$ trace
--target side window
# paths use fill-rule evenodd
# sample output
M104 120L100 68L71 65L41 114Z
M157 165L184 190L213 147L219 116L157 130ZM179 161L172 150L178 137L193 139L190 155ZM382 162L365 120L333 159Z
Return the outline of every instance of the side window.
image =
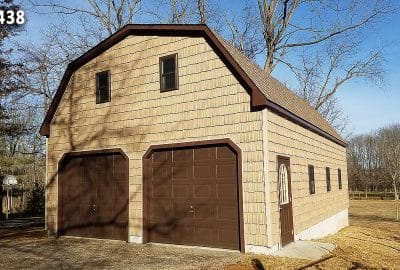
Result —
M314 166L312 165L308 165L309 184L309 190L310 194L315 194L315 183L314 170Z
M159 62L160 68L160 86L161 92L164 92L178 89L178 65L177 54L175 54L166 56L160 58L160 64Z
M111 98L111 84L110 71L108 70L109 71L105 71L97 73L96 74L96 102L97 104L101 103L110 102Z
M342 182L341 173L341 169L338 169L338 183L340 191L342 188Z
M326 178L327 192L331 191L331 187L330 174L330 168L328 167L326 167Z

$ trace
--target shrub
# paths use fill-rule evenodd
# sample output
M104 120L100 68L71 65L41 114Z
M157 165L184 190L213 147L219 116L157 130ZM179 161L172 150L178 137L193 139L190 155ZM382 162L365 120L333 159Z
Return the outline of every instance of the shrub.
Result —
M29 192L27 200L27 204L26 211L28 214L35 215L42 215L44 214L45 202L45 190L44 185L36 182L33 186L32 190Z

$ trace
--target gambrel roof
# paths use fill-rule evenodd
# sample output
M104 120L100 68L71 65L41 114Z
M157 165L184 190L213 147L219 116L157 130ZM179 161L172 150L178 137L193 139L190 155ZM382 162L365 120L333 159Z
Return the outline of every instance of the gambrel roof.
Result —
M50 124L72 75L76 70L129 35L145 36L149 35L203 37L225 64L231 71L249 94L251 98L251 107L255 110L261 110L267 108L284 117L342 146L346 146L346 143L330 124L313 108L304 100L295 94L274 78L269 74L263 71L260 67L217 34L212 31L205 25L170 25L130 24L125 26L109 37L72 62L68 65L60 84L40 129L40 134L44 136L50 136Z

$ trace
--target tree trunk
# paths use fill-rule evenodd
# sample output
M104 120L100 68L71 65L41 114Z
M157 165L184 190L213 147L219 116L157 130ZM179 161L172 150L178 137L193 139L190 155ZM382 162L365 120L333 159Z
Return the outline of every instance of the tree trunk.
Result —
M393 185L394 193L394 198L395 200L399 200L398 192L397 189L396 182L397 181L393 180L392 185Z

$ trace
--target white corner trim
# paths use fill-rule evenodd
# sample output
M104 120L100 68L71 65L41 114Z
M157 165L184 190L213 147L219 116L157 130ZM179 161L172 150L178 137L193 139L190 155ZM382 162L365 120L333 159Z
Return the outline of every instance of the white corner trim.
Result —
M143 242L143 238L140 236L130 235L129 238L129 243L133 243L142 244Z
M245 248L245 253L263 254L271 254L279 250L279 245L275 245L271 247L262 246L252 245L246 245Z
M263 155L263 159L264 191L265 192L264 197L266 225L266 239L268 247L273 245L272 236L272 227L271 204L271 182L269 178L269 158L268 135L268 110L262 110L262 133Z
M321 238L328 235L333 234L337 232L341 229L349 225L348 220L348 207L332 216L318 223L295 235L295 240L309 240Z

